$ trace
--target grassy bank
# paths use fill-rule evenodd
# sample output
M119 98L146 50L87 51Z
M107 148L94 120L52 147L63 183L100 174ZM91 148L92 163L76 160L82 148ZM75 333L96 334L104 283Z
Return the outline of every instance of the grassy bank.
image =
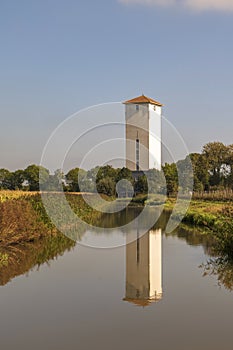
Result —
M233 202L225 199L221 201L219 197L215 200L210 200L210 198L204 199L192 199L190 203L186 202L188 208L186 212L179 212L178 207L174 213L173 211L176 204L176 198L168 198L164 202L164 197L157 195L150 195L147 199L147 195L140 195L133 199L132 206L148 205L151 206L159 206L163 205L163 211L169 215L173 212L173 218L180 219L182 216L182 223L178 226L187 225L196 230L202 235L209 235L212 239L212 245L215 253L233 262ZM183 204L185 203L185 199L183 199Z
M59 234L59 231L51 221L44 207L40 194L35 192L11 191L2 191L0 194L0 264L7 264L7 257L1 253L3 248L11 245L21 244L38 240L39 239ZM90 224L94 222L101 214L98 210L93 209L91 205L97 205L99 201L98 196L92 194L90 200L91 206L86 203L81 195L73 194L66 194L66 198L70 206L79 218ZM59 198L62 195L58 193L48 195L49 204L59 216L61 223L65 218L67 223L69 218L66 218L62 205L63 205ZM77 229L80 235L82 232L82 227L72 226L72 223L68 222L70 226L76 233Z
M189 224L201 227L211 229L209 230L221 228L223 222L228 221L231 219L233 211L233 202L208 201L198 200L192 200L186 213L182 221ZM176 201L175 199L168 199L165 204L164 209L167 211L172 211L175 205ZM233 226L233 220L232 223Z
M18 244L24 242L30 242L43 237L50 235L56 232L43 221L43 217L33 208L33 200L39 200L38 195L35 194L27 197L18 195L18 198L15 193L15 196L3 200L0 204L0 246L5 247L9 245L13 245Z
M43 238L58 235L59 231L51 221L44 207L40 194L35 192L11 191L2 191L0 194L0 266L4 266L8 264L8 256L5 251L5 247L21 244L33 242ZM182 222L200 228L201 234L209 234L214 237L218 244L219 250L233 257L233 202L219 201L192 200ZM86 203L81 195L76 193L67 193L65 196L70 206L75 214L89 224L94 224L97 222L102 222L102 214L97 210L93 209L93 206L101 209L103 204L99 205L99 197L93 194L87 195L90 205ZM59 199L60 193L48 194L48 199L50 204L57 216L57 219L61 224L60 228L62 232L73 232L74 236L68 235L79 240L85 231L85 227L73 221L72 217L68 216L63 205ZM130 206L142 207L145 204L152 206L158 206L163 204L164 197L149 197L149 199L144 194L132 199ZM174 208L176 201L174 198L168 198L164 205L164 211L169 214ZM112 200L108 196L103 196L105 200ZM178 211L177 216L180 216Z
M85 227L81 225L73 224L67 216L61 200L61 193L48 194L49 205L54 209L62 223L69 226L69 237L75 238L73 240L69 239L60 232L51 221L44 207L40 194L35 192L11 191L2 191L0 194L0 285L5 283L15 276L22 273L22 271L26 271L36 265L62 254L63 251L75 245L75 240L80 238L85 231ZM91 206L98 206L99 202L99 197L95 195L90 195L89 200L90 206L86 203L81 195L76 194L66 194L66 198L70 206L77 216L89 224L93 223L101 216L101 212L92 208ZM105 196L104 200L108 201L112 199ZM67 227L62 227L66 233Z
M213 200L206 200L192 199L191 202L187 201L187 205L188 209L185 213L183 211L179 213L179 209L176 213L178 219L180 215L184 216L182 222L202 228L207 228L212 229L221 227L223 222L228 221L232 218L232 227L233 225L233 201L220 201L219 199L215 201ZM165 212L172 212L176 204L176 198L165 198L164 196L156 195L150 195L148 198L147 195L139 195L134 198L130 204L130 206L140 206L145 205L152 206L160 206L162 205ZM185 198L182 201L183 205L185 202Z
M189 207L182 220L182 223L190 225L197 228L201 234L208 235L212 238L212 248L215 253L223 258L225 262L232 264L233 262L233 201L223 201L197 200L196 199L191 201ZM165 211L170 212L172 211L175 205L176 201L175 199L168 199L165 204L164 209Z
M56 230L45 210L40 194L35 192L11 191L0 191L0 245L7 241L11 244L26 240L31 241L33 237L38 238L42 235L55 234ZM219 201L192 200L182 222L201 227L212 229L222 227L222 223L227 220L230 223L233 216L233 202ZM99 196L92 194L88 195L89 206L80 194L74 193L66 193L65 195L68 202L75 214L86 222L92 224L101 214L98 210L92 209L95 207L102 208L103 204L99 205ZM152 206L156 206L163 205L164 197L150 197L149 199L144 195L140 195L132 199L130 206L141 206L146 204ZM50 204L61 217L61 222L64 218L62 203L59 199L60 193L48 194L49 198ZM164 205L164 211L168 212L173 210L176 203L176 198L168 198ZM104 200L110 200L112 199L104 195Z

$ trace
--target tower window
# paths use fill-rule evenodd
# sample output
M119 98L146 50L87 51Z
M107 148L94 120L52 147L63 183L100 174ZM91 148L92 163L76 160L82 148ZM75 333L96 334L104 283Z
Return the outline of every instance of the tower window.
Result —
M137 228L137 263L139 263L140 259L140 241L139 228Z
M136 111L139 111L139 105L136 105Z
M156 111L156 106L154 104L154 111Z
M136 139L136 170L139 171L139 139Z

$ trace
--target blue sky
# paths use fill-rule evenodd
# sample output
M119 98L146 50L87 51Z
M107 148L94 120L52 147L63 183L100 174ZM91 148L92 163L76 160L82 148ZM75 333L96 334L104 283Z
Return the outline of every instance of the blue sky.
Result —
M85 107L104 102L120 101L137 96L143 93L164 103L164 114L178 129L186 142L190 152L200 151L203 145L210 141L218 140L228 144L233 143L232 131L233 127L232 115L233 107L233 45L232 41L233 27L233 8L231 0L179 0L124 0L80 1L48 0L32 1L27 0L15 1L1 1L0 24L1 63L0 68L1 163L0 168L5 167L12 170L25 167L31 163L39 163L42 150L50 134L58 124L73 113Z

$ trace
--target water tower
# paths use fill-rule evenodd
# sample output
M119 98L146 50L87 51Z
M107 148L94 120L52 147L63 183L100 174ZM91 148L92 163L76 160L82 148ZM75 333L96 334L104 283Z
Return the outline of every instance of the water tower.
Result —
M125 106L126 141L126 167L132 171L139 172L155 168L159 170L161 169L161 131L162 105L161 103L143 95L124 102Z

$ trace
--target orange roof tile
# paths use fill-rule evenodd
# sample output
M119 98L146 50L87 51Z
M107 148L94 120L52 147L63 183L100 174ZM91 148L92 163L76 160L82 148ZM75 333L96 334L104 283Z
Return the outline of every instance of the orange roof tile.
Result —
M144 95L140 95L142 96L139 96L133 99L123 102L125 104L144 104L146 103L156 105L161 107L164 105L157 101L155 101L155 100Z

